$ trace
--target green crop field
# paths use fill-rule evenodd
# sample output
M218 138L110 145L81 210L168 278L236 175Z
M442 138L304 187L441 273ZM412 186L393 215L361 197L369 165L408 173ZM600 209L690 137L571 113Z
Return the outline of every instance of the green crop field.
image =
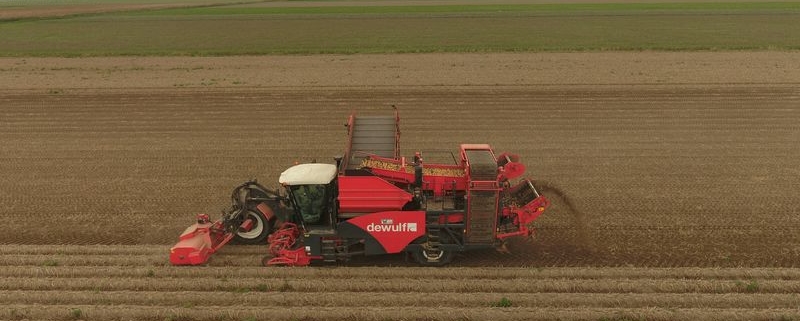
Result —
M254 4L208 7L181 8L141 13L145 15L218 15L241 14L410 14L424 13L433 14L495 13L508 14L512 13L545 15L562 14L621 14L634 12L638 14L691 13L729 13L733 14L744 12L757 13L800 12L800 3L796 2L714 2L682 3L666 2L664 3L550 3L516 4L426 5L413 5L404 6L394 3L380 6L370 5L356 6L352 5L332 6L261 6Z
M479 5L384 6L347 4L340 6L290 6L228 5L86 14L55 19L35 18L0 21L0 56L223 55L345 53L464 52L650 50L800 50L800 2L666 3L631 3Z
M162 4L167 3L172 3L195 4L204 2L208 3L212 1L194 0L0 0L0 8L17 7L43 6L66 5L77 5L100 4L127 4L150 3L158 3ZM232 3L233 1L227 1Z

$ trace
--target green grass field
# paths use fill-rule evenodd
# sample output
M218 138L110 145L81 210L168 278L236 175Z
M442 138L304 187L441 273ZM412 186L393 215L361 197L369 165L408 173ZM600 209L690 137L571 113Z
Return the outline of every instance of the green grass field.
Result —
M268 7L255 5L234 5L230 6L183 8L146 12L140 12L144 15L208 15L275 14L417 14L421 13L434 14L489 13L500 13L504 14L515 13L548 15L569 13L574 14L621 14L635 12L639 14L682 13L716 13L767 12L772 11L800 13L800 2L696 2L666 2L662 3L548 3L526 4L483 4L461 5L430 5L404 6L393 4L381 6L368 5L360 6L349 5L316 7L312 6L287 7L277 6Z
M121 12L78 16L54 19L40 18L0 22L0 56L106 56L129 55L220 55L354 53L559 51L646 50L800 50L800 2L733 2L729 3L628 3L488 5L380 6L270 7L254 5L186 8Z
M0 8L17 7L48 6L73 5L97 5L120 4L147 4L151 3L164 4L191 4L193 5L205 3L234 3L243 2L245 1L227 0L0 0Z

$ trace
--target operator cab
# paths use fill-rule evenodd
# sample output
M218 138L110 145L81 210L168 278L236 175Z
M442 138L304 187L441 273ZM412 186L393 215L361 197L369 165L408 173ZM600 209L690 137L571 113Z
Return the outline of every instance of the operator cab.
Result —
M288 220L300 223L308 228L312 226L333 228L335 213L336 179L338 171L336 165L328 164L309 163L296 165L284 171L281 175L279 181L287 190L291 204L294 209L294 217Z

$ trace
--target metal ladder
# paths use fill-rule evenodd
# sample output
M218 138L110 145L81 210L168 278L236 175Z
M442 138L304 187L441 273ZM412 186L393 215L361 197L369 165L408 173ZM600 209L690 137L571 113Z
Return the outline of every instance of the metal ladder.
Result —
M335 240L329 239L321 239L321 255L324 262L337 262L337 253Z

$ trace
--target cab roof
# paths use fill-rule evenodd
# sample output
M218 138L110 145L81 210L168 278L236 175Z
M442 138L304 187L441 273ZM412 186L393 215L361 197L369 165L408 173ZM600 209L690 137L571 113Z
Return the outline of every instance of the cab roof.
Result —
M285 185L299 185L322 184L329 184L336 176L338 171L336 166L331 164L311 163L306 164L301 164L293 166L285 170L280 176L279 183Z

